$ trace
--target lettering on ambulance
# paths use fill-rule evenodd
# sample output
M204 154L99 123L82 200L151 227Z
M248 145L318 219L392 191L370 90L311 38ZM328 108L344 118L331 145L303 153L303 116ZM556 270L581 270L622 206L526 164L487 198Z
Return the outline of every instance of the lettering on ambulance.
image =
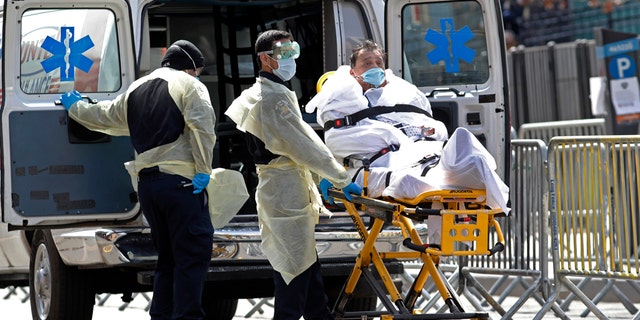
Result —
M21 54L20 58L21 72L21 89L27 93L55 93L59 92L60 82L60 77L52 74L47 74L43 72L40 62L49 58L51 54L41 48L44 38L36 39L32 39L36 30L24 34L21 44ZM45 27L38 30L38 34L47 29L52 30L58 30L54 27ZM39 35L34 36L39 37Z

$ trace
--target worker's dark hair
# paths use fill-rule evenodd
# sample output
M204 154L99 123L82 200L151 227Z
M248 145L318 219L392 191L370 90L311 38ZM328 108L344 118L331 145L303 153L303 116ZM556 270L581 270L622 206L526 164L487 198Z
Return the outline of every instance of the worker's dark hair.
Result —
M277 30L267 30L259 35L256 41L255 46L255 53L257 54L261 52L273 50L273 43L277 41L284 40L293 40L293 36L289 32L285 31ZM258 56L257 61L259 67L262 67Z
M351 68L355 68L356 61L359 55L362 50L367 51L379 51L381 54L384 61L386 54L383 48L379 45L373 41L369 40L365 40L354 47L351 54L350 58L350 62Z

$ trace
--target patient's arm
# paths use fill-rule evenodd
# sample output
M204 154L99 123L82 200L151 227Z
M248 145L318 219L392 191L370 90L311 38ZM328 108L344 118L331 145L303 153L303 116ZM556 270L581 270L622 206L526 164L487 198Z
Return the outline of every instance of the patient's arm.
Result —
M405 143L411 143L412 141L398 129L388 124L378 121L366 119L361 121L355 126L331 129L325 132L325 142L333 154L338 158L344 158L350 155L354 155L366 157L372 156L381 150L392 145L400 146Z

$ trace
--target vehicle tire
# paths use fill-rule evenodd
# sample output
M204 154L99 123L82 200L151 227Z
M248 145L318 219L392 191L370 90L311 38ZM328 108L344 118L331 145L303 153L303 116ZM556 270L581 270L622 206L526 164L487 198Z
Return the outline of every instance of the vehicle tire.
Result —
M93 307L95 303L95 293L90 281L82 272L75 268L66 266L58 253L49 230L39 230L35 232L31 247L29 277L31 312L34 320L54 320L58 319L73 320L91 320L93 313Z
M225 299L212 296L211 291L205 287L203 294L202 302L202 306L205 312L204 320L232 320L236 313L238 303L238 299Z

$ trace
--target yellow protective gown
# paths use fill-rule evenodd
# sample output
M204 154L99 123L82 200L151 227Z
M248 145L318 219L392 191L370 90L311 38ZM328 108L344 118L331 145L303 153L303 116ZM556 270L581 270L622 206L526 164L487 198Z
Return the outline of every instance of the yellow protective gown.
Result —
M168 82L171 97L184 115L185 127L183 132L177 140L154 148L137 155L136 159L124 165L132 177L133 186L137 189L137 174L141 169L158 166L162 172L180 175L190 179L194 177L196 172L203 173L212 173L213 149L216 141L215 128L215 115L206 86L194 77L182 71L169 68L158 68L150 74L135 81L126 92L109 101L101 101L96 104L90 104L84 101L79 101L69 108L69 116L91 130L102 132L114 136L130 136L127 120L127 103L129 94L139 86L152 79L161 78Z
M295 93L284 86L260 76L254 85L245 91L234 101L225 114L235 122L240 130L249 132L264 142L267 149L278 156L266 165L258 165L259 183L256 193L257 210L261 226L262 249L274 269L281 273L287 284L316 261L314 229L318 221L319 214L324 208L316 185L311 176L311 171L329 180L338 188L343 188L351 182L349 174L336 160L310 125L303 121Z

